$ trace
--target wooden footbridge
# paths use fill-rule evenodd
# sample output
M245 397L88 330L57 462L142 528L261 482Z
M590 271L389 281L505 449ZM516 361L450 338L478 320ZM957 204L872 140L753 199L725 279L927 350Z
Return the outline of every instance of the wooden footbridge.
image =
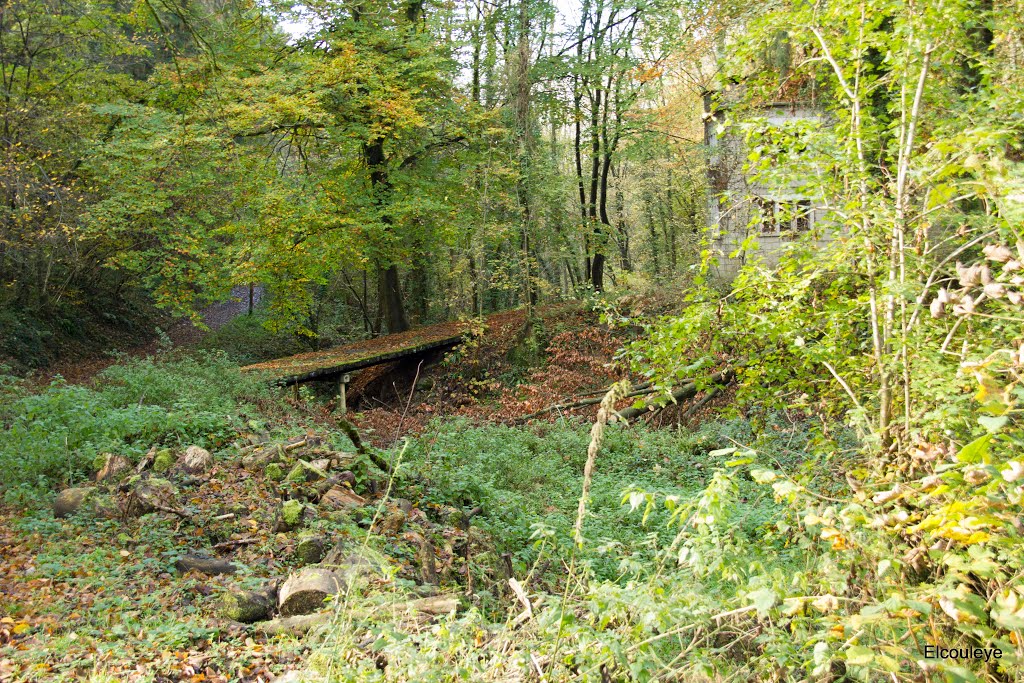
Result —
M272 382L281 386L296 385L312 381L339 380L350 372L389 362L426 355L431 352L451 349L461 343L471 328L469 323L459 321L446 323L420 328L345 345L322 351L309 352L243 367L241 371L265 373Z

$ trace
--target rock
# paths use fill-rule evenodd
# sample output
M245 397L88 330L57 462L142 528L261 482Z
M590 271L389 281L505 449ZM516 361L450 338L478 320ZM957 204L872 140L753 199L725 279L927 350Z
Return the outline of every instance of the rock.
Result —
M281 481L285 475L282 467L277 463L270 463L265 467L264 473L267 479L274 481Z
M276 529L278 531L290 531L303 526L305 519L306 506L301 501L295 500L288 500L283 503L279 509L279 512Z
M194 570L209 575L233 574L238 570L237 566L226 560L197 555L189 554L178 559L174 565L179 572L184 573Z
M164 508L174 508L175 497L179 494L177 488L166 479L155 477L143 478L135 475L129 482L131 488L126 509L126 514L131 517L137 517Z
M401 498L397 498L393 500L397 505L399 509L407 515L411 514L414 507L413 503L406 499Z
M65 518L77 512L92 494L96 492L96 487L80 487L65 489L59 493L54 504L54 516L58 518Z
M213 456L206 450L200 447L192 445L188 447L185 452L177 461L174 467L175 470L192 475L197 475L207 472L213 465Z
M235 589L230 589L221 596L221 612L225 618L244 623L251 623L268 619L273 608L273 604L266 595L260 592Z
M120 455L107 453L102 455L103 461L97 474L96 480L99 482L109 481L116 482L125 476L132 468L130 461L125 457Z
M326 538L316 535L310 535L301 539L295 549L295 555L303 565L315 564L321 561L325 555L326 549Z
M407 519L406 513L399 509L393 509L377 523L377 532L382 534L393 535L397 535L404 526Z
M330 510L341 510L354 508L364 506L367 501L347 487L343 485L339 485L333 487L322 496L320 500L320 505Z
M290 576L280 587L278 603L282 616L292 616L309 614L323 609L325 599L341 592L344 585L344 579L333 571L319 566L309 566L301 569Z
M170 449L160 449L155 455L153 463L153 468L154 472L161 474L170 470L174 465L176 461Z
M286 478L286 481L294 483L305 483L327 478L327 474L323 469L316 467L312 464L303 460L299 460L295 465Z
M281 618L259 623L254 627L257 631L268 636L285 635L300 636L317 626L330 623L334 613L333 611L322 611L313 614ZM291 679L297 681L306 679ZM274 682L282 680L278 678Z
M327 458L322 458L311 461L310 464L312 467L325 472L326 473L331 467L331 459Z
M77 513L82 513L94 516L113 519L119 516L120 511L111 498L95 487L79 487L62 490L58 495L54 504L54 517L59 518L65 518Z

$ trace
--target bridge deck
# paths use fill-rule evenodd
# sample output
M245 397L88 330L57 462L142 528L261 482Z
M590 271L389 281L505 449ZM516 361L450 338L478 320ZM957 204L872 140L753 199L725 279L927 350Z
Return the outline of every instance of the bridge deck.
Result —
M241 370L267 373L272 380L281 385L288 385L321 379L329 379L353 371L406 357L415 356L431 350L455 347L462 342L464 333L470 329L470 323L457 321L419 328L396 334L387 335L325 350L305 353L246 366Z

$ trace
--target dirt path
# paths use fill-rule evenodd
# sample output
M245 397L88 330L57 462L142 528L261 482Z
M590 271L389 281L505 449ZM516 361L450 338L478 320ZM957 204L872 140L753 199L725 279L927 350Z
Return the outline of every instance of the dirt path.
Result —
M124 357L142 358L156 354L160 348L159 340L154 337L147 343L126 349L114 349L100 352L90 357L60 361L49 367L36 373L32 379L41 384L48 384L59 374L70 384L81 384L89 382L95 376ZM248 313L249 291L247 285L233 288L227 300L210 305L201 311L203 322L210 330L202 330L189 320L177 320L166 332L175 347L188 347L197 345L211 331L219 329L236 317ZM264 296L264 287L256 286L253 292L253 303L257 306Z

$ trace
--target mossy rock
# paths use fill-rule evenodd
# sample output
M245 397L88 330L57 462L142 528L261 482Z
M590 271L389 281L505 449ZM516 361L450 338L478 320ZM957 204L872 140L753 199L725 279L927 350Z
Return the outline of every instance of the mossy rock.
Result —
M112 518L119 516L120 511L113 499L97 487L80 487L65 489L59 493L54 504L54 516L58 518L65 518L78 513L84 514L95 517Z
M156 453L153 464L153 471L157 473L164 473L170 470L176 462L176 459L170 449L162 449Z
M297 500L287 500L282 505L280 509L280 516L278 522L278 531L290 531L302 527L305 522L306 509L306 505Z
M272 605L267 596L257 592L232 589L221 595L221 612L224 617L242 623L251 623L267 619L272 609Z
M154 511L162 507L175 507L175 500L179 492L177 488L168 480L157 477L144 478L132 477L129 481L133 483L132 494L129 499L127 514L132 517L137 517Z
M315 564L321 561L325 556L327 545L326 539L320 535L307 534L300 540L295 549L295 555L300 564L305 565Z
M266 478L272 481L281 481L284 477L284 472L280 464L276 463L271 463L265 468L264 473Z
M326 479L328 475L326 471L305 461L299 460L295 465L286 478L286 481L293 483L305 483L319 480Z

